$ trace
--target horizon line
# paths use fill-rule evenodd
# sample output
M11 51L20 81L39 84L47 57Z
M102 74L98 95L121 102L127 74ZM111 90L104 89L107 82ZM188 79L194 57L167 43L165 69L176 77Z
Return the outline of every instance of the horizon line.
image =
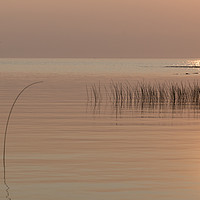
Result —
M0 59L200 59L200 55L199 57L0 57Z

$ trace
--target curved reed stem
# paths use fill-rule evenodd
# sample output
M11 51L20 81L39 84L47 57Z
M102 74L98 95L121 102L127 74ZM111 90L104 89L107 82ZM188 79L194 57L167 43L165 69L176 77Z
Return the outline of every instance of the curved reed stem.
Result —
M6 178L6 169L5 171L6 167L6 140L7 132L9 124L10 118L12 113L13 107L14 109L15 104L22 93L28 88L33 85L43 82L44 81L40 81L38 82L34 82L28 85L22 89L16 97L13 103L9 112L9 113L6 124L4 135L3 151L3 160L4 176L4 181Z

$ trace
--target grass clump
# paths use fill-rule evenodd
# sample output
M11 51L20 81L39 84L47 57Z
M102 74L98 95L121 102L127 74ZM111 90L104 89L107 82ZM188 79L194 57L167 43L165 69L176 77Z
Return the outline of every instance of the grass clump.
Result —
M151 82L139 81L131 85L129 82L116 82L112 81L107 85L102 86L99 82L99 84L94 84L88 89L87 87L87 96L89 101L94 104L101 103L103 99L121 107L134 105L141 104L145 104L152 105L156 104L169 105L200 105L200 86L198 82L199 81L187 82Z

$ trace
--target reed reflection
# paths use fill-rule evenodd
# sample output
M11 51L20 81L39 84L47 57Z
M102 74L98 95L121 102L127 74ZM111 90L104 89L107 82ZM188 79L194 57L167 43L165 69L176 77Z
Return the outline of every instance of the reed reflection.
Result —
M98 84L98 88L94 83L87 91L87 98L90 102L94 109L98 108L99 114L102 106L106 106L110 105L110 110L115 110L116 118L118 118L119 114L132 110L141 112L141 116L145 113L152 113L159 114L164 113L171 111L173 118L175 114L179 114L179 115L193 112L194 117L198 117L199 112L200 108L200 86L198 81L186 82L148 82L142 81L131 84L128 82L115 82L111 81L107 86Z
M4 166L3 170L4 176L4 184L6 189L5 190L6 194L6 198L7 200L11 200L10 193L9 192L10 188L8 184L7 185L6 173L6 169Z

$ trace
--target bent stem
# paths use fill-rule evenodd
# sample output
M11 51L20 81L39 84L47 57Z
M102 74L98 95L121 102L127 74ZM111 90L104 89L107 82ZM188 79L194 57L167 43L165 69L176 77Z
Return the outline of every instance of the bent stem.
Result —
M44 81L40 81L38 82L34 82L28 85L22 89L16 97L13 103L9 112L9 113L6 124L4 135L3 151L3 161L4 177L4 181L7 186L6 181L6 138L8 129L9 123L13 108L14 108L15 104L22 93L28 88L33 85L43 82Z

